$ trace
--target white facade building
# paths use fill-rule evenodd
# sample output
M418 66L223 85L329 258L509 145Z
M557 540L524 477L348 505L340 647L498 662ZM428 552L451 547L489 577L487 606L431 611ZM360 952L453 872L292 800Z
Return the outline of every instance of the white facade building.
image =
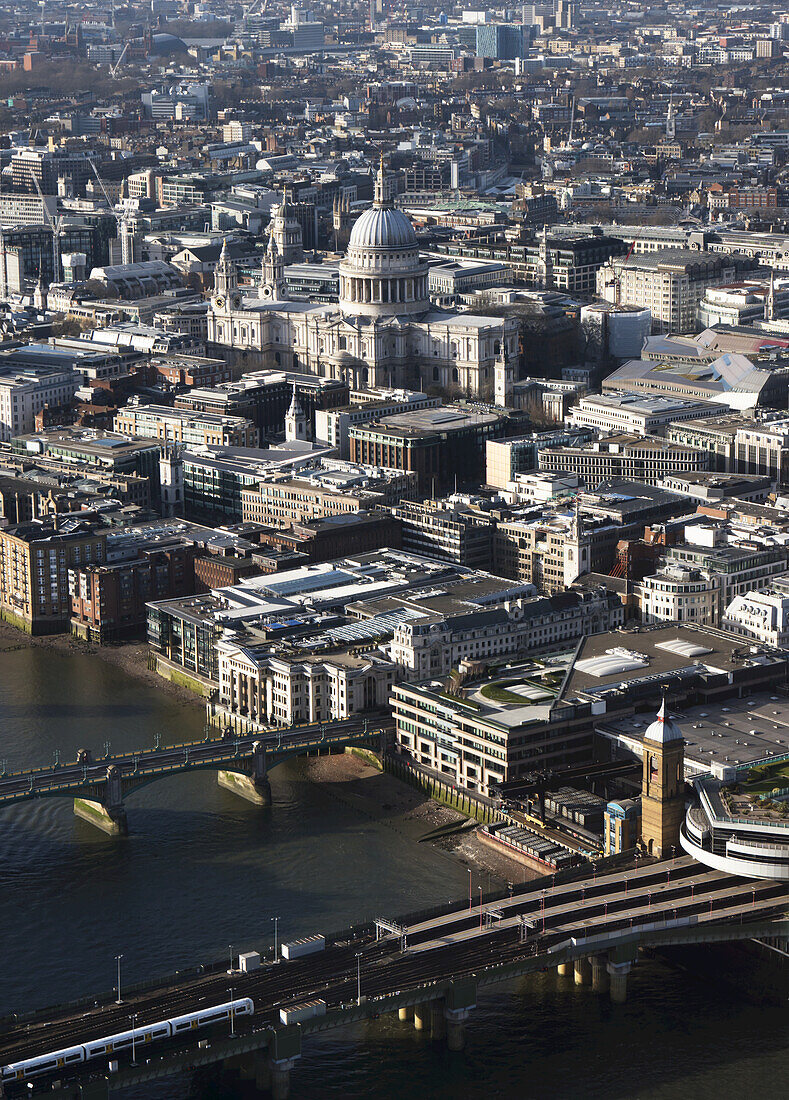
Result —
M505 404L512 387L513 367L518 355L518 319L498 318L430 309L427 262L421 258L414 229L405 214L395 208L387 195L383 166L377 176L374 204L354 223L346 256L340 267L339 303L318 304L287 300L284 279L284 263L273 226L259 289L253 297L239 288L234 263L224 254L216 268L215 286L208 317L208 341L226 350L242 365L305 371L322 377L347 378L355 388L382 386L423 390L432 385Z
M0 441L9 442L15 435L28 434L35 430L35 416L45 408L59 408L69 405L82 381L82 376L72 369L65 370L55 369L32 370L21 367L0 375Z
M681 400L669 397L642 395L623 392L610 392L582 397L565 418L565 423L569 426L591 427L602 432L631 432L642 436L656 433L667 424L689 419L693 420L720 415L720 405L714 402Z
M778 585L774 588L762 592L754 591L735 597L725 610L722 624L723 628L751 639L780 648L789 647L789 587Z
M634 589L641 611L642 620L646 623L671 622L711 625L716 622L717 615L719 582L717 577L706 575L698 570L672 565L644 578Z

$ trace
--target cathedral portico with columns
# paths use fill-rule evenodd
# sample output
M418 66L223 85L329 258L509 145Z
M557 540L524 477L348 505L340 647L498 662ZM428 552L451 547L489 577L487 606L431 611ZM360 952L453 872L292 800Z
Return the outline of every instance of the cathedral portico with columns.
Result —
M215 352L249 369L274 368L311 373L321 377L346 378L354 387L377 386L418 389L437 387L505 405L512 386L518 353L518 320L432 309L428 297L428 262L420 256L416 235L407 216L390 202L382 163L377 174L374 204L355 222L340 270L340 295L338 305L288 301L284 278L283 229L278 223L287 204L274 213L258 288L239 288L234 264L224 249L215 273L215 284L208 317L208 339Z

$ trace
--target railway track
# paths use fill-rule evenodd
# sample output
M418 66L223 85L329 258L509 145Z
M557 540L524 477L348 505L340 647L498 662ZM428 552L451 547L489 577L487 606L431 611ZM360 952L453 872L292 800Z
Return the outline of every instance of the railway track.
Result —
M249 974L210 973L178 987L161 987L135 997L125 1004L103 1003L90 1010L13 1026L0 1036L0 1065L128 1029L130 1014L136 1015L139 1027L227 1000L231 985L236 997L251 997L255 1004L253 1029L277 1022L280 1005L321 997L331 1008L353 1002L356 996L356 953L360 951L364 993L368 998L473 974L544 954L552 947L575 936L612 932L668 919L695 917L700 924L771 917L789 909L789 885L733 879L683 859L668 867L651 866L634 872L554 885L544 881L532 883L502 901L468 909L460 906L447 914L415 922L408 928L408 948L402 953L398 936L376 941L370 929L353 939L328 944L325 951L302 959L268 965ZM495 908L499 923L485 928L485 914ZM525 940L521 941L521 917L532 925Z

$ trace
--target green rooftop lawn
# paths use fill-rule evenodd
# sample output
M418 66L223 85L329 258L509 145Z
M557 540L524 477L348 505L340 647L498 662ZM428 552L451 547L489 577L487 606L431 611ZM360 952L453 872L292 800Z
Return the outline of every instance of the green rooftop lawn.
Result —
M742 785L745 793L756 795L769 794L776 788L780 789L789 786L789 761L785 761L778 764L768 764L758 765L750 770Z

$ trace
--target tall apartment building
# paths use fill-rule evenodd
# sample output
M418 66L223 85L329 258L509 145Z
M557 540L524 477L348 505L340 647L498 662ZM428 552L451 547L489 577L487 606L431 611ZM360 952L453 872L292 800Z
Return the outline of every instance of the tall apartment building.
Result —
M88 563L106 561L106 532L97 529L92 524L72 518L57 525L51 521L33 521L0 530L0 615L31 634L57 633L67 629L71 611L71 600L69 590L69 569Z
M523 57L527 51L530 38L530 29L519 24L503 24L487 23L476 27L476 56L501 60L509 60Z
M154 405L128 405L117 412L114 419L114 430L119 433L146 438L166 439L192 446L216 446L254 448L258 446L258 430L252 422L244 418L189 411Z

